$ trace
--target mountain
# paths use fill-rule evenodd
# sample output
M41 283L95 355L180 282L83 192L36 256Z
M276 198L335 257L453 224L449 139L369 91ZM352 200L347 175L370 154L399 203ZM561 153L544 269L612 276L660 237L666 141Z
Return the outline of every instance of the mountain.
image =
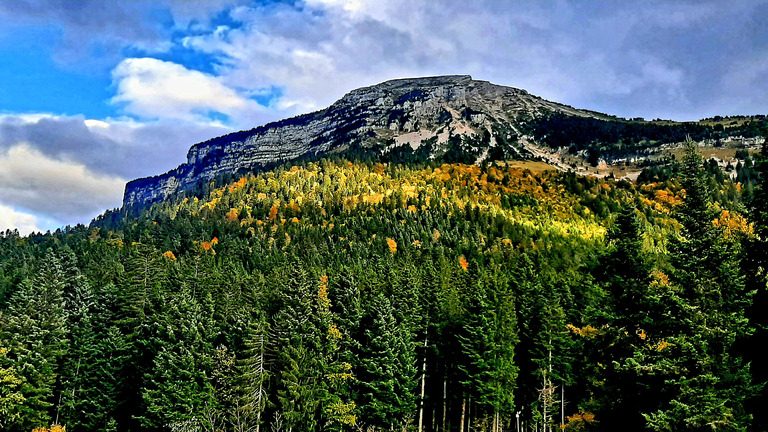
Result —
M619 119L547 102L523 92L459 77L395 81L356 91L324 111L195 145L188 163L161 178L142 180L161 194L191 190L135 211L109 211L92 223L22 238L10 229L0 235L0 430L11 432L80 430L150 431L199 430L346 431L499 432L519 425L599 432L665 430L768 430L764 409L768 393L758 383L768 381L768 364L759 347L768 343L763 310L768 301L764 268L768 268L768 145L759 152L737 147L764 140L753 135L765 118L715 118L689 123ZM549 163L495 159L551 157L565 166L597 157L596 170L619 168L629 154L652 166L636 183L554 170ZM701 156L738 157L736 176ZM690 134L682 150L671 144Z
M693 123L662 121L628 120L545 100L524 90L472 79L468 74L393 80L352 91L326 109L215 138L192 146L187 155L187 162L162 175L134 180L125 185L124 208L142 207L221 177L232 176L288 161L327 154L364 155L368 160L416 162L430 160L471 163L503 159L533 159L545 161L561 171L575 170L583 174L602 176L613 174L607 165L636 163L656 157L662 152L661 143L680 143L688 136L715 144L724 137L756 137L765 123L765 117L731 119L720 117ZM636 166L634 170L619 172L619 176L636 179L642 169ZM751 146L759 144L756 138Z
M352 91L324 110L272 123L247 131L237 132L193 145L188 152L186 163L162 175L131 181L126 187L124 201L125 206L158 201L178 191L189 189L202 180L210 180L222 174L246 171L272 163L287 161L304 156L343 151L355 146L366 148L380 147L383 153L405 144L414 149L428 142L432 145L431 157L444 152L452 137L460 137L474 143L480 160L487 156L487 151L508 141L515 141L520 133L518 127L524 121L554 113L606 120L608 116L548 101L522 90L471 79L469 75L456 75L394 80ZM527 145L516 143L508 150L520 157L533 156Z

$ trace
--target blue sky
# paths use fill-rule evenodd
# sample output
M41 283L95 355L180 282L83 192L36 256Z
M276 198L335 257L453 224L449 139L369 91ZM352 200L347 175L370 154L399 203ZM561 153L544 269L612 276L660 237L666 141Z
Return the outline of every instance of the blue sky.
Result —
M126 180L158 174L183 163L187 149L194 143L235 130L248 129L273 120L323 108L353 89L400 77L448 74L470 74L475 78L524 89L551 100L620 116L693 120L714 115L767 114L768 95L768 1L604 1L312 0L287 2L267 1L17 1L0 2L0 229L17 228L23 233L88 222L103 210L119 206Z

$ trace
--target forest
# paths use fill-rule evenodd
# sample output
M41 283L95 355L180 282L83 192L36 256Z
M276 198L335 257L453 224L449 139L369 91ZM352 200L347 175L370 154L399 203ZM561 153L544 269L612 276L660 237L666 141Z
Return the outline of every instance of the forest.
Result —
M503 431L768 431L765 388L768 366L757 350L767 343L765 308L768 228L768 144L734 180L701 158L694 143L687 141L685 156L663 175L647 175L636 183L520 168L498 161L480 166L438 162L399 164L331 157L295 163L207 187L203 195L179 195L134 215L106 214L92 223L25 237L9 230L0 234L0 429L12 432L149 431L313 432L328 431L498 432Z

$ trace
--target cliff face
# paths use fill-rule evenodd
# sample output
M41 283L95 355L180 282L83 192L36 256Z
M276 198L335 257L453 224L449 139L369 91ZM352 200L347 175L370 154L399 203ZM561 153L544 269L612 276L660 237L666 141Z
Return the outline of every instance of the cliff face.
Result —
M517 134L516 126L521 121L554 112L583 117L602 117L598 114L547 101L519 89L473 80L470 76L457 75L394 80L352 91L324 110L269 124L247 131L238 132L193 145L188 152L186 163L162 175L130 181L126 186L123 205L128 207L153 203L222 174L242 172L267 164L292 160L302 156L344 150L353 144L385 152L402 145L410 145L414 150L429 140L433 152L437 152L454 136L467 137L490 136L485 145L494 147L499 130ZM521 154L529 153L522 140ZM478 158L482 160L486 147Z

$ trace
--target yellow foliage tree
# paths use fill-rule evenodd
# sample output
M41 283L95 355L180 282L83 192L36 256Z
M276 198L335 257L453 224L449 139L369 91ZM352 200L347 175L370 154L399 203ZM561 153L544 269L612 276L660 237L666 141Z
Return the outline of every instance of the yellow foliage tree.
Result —
M397 250L397 244L394 240L390 238L386 238L386 241L391 254L395 254Z

